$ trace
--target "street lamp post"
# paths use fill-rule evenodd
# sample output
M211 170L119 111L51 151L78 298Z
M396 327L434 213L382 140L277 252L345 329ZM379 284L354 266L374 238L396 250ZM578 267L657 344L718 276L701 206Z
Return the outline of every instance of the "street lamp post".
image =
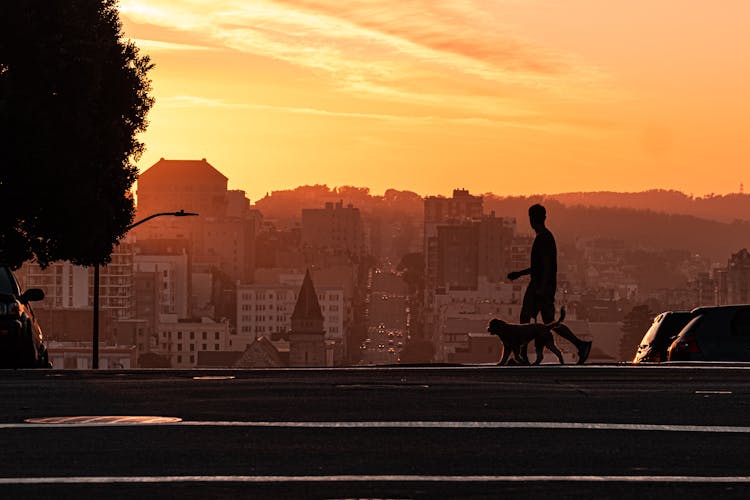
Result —
M99 369L99 364L99 298L100 298L99 289L100 266L97 263L94 268L93 289L93 310L92 369ZM198 213L187 212L181 210L174 212L161 212L150 215L126 227L126 232L141 224L157 217L166 216L182 217L187 216L198 216Z

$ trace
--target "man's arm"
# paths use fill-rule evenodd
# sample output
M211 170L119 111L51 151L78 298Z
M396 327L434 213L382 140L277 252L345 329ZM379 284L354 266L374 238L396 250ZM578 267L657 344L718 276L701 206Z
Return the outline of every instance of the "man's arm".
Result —
M531 274L531 268L527 268L519 271L513 271L509 273L508 272L507 278L512 281L522 276Z

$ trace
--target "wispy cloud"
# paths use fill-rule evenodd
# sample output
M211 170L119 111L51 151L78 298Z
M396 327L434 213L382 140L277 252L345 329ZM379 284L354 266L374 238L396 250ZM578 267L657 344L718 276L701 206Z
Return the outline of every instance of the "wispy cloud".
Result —
M495 127L500 126L550 130L554 128L560 131L571 131L574 127L589 126L601 126L606 127L610 125L606 123L586 124L580 121L575 124L568 123L564 120L536 114L514 115L507 115L503 117L475 116L454 116L450 117L434 115L415 115L376 113L365 113L337 111L311 107L301 107L283 106L253 103L239 103L188 95L177 95L157 99L157 103L160 107L176 109L181 108L206 108L236 110L240 109L325 117L377 121L418 127L430 125L466 125Z
M549 99L586 100L603 91L602 74L597 68L581 63L576 57L531 43L514 34L500 23L496 14L481 7L487 3L474 0L300 0L217 0L210 2L195 0L121 0L121 13L134 22L155 25L173 32L192 32L197 38L228 49L282 61L326 77L340 91L354 95L438 108L486 119L534 115L539 102ZM177 49L179 45L168 39L148 42L156 49ZM466 82L482 88L481 92L465 92ZM424 83L441 79L445 82L438 88Z
M137 46L147 52L164 51L200 51L215 50L217 48L191 44L170 42L147 39L133 39Z

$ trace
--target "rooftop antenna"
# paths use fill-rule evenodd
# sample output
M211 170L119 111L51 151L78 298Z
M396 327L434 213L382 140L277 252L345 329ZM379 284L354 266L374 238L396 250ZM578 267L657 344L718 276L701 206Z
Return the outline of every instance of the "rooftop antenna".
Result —
M741 182L740 181L739 192L741 194L745 193L744 192L744 184Z

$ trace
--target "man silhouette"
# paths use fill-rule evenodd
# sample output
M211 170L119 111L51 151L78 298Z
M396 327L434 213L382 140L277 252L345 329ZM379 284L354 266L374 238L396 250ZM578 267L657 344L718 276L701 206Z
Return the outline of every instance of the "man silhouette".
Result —
M530 224L537 234L532 245L530 268L511 272L506 276L512 281L524 275L530 275L531 279L524 295L520 318L520 323L528 323L541 312L543 323L553 323L555 315L554 299L556 291L557 257L556 243L553 234L545 225L546 215L546 210L541 204L535 204L528 209ZM591 342L579 340L567 326L561 325L552 330L573 344L578 349L578 359L577 364L584 364L591 350Z

